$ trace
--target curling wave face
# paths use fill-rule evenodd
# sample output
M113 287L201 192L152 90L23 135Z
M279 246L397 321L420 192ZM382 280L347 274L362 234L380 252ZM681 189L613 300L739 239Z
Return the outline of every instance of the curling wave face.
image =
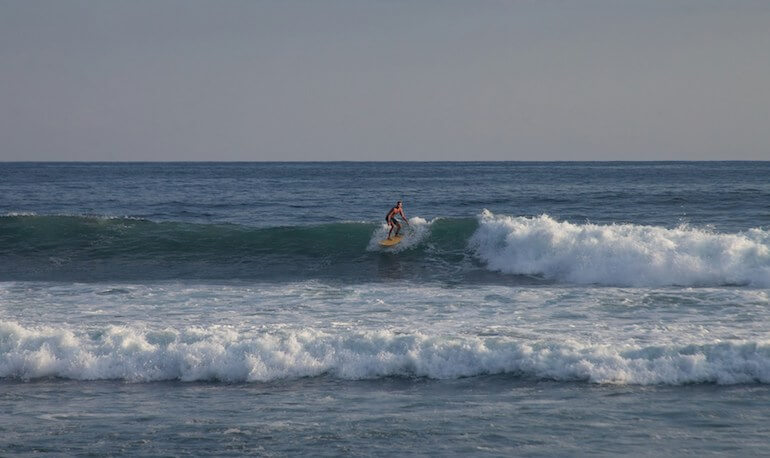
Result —
M385 225L363 222L348 222L295 226L260 228L230 224L207 224L176 222L158 222L140 219L88 216L7 215L0 217L0 280L89 281L193 279L250 279L285 280L313 278L333 278L345 281L369 281L401 271L416 275L430 271L430 275L441 275L441 267L427 269L428 265L446 265L456 259L462 259L468 238L477 225L473 219L465 219L430 222L418 217L411 218L412 224L404 229L408 237L395 249L383 250L376 243L388 234ZM405 265L415 265L418 269L405 269Z

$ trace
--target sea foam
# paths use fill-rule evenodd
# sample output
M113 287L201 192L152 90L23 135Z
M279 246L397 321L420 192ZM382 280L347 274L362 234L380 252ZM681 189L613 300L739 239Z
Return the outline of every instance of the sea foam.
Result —
M14 322L0 323L0 377L26 380L49 377L83 380L123 380L137 382L162 380L251 382L319 376L323 375L350 380L397 376L445 379L493 374L503 374L532 379L622 384L749 383L770 383L770 342L743 341L685 345L639 346L617 346L571 341L521 341L509 338L455 335L443 336L414 333L395 333L389 330L333 333L308 328L243 332L224 327L149 330L120 326L97 329L65 329L49 327L26 327Z
M470 239L470 246L491 270L515 274L538 274L554 280L585 284L644 286L684 285L688 286L743 285L762 287L770 286L770 232L757 228L742 233L724 234L683 226L672 229L661 227L630 224L577 224L557 221L546 214L536 217L515 217L493 214L485 209L479 217L479 227Z
M402 227L401 231L403 236L402 242L392 247L384 248L379 245L379 242L387 237L390 227L384 223L377 228L370 239L367 249L369 251L378 251L399 252L417 246L429 236L431 231L431 227L435 220L428 221L418 216L409 219L409 224L401 223Z

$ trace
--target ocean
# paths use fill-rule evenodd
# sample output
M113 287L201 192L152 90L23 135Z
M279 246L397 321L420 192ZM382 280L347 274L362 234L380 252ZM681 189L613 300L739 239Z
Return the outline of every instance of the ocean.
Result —
M770 162L560 162L214 163L0 163L0 454L111 455L357 455L599 456L604 455L769 455L770 438ZM384 215L400 199L409 220L404 241L390 249L377 244L387 233Z

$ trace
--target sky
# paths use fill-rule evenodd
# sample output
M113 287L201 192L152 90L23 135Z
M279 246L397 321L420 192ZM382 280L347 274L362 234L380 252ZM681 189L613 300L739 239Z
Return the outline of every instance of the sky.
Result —
M0 0L0 161L86 161L449 160L770 160L770 1L678 0L280 0L47 0Z

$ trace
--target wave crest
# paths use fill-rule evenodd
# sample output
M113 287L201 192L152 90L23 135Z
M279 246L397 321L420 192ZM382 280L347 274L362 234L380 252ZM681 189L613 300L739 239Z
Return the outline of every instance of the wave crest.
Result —
M495 215L485 209L479 217L479 227L470 239L470 245L490 269L506 273L521 274L538 274L550 279L585 284L644 286L684 285L689 286L716 285L749 285L763 287L770 285L770 232L758 229L736 234L719 234L683 226L674 229L630 224L597 225L560 222L546 215L531 218Z

